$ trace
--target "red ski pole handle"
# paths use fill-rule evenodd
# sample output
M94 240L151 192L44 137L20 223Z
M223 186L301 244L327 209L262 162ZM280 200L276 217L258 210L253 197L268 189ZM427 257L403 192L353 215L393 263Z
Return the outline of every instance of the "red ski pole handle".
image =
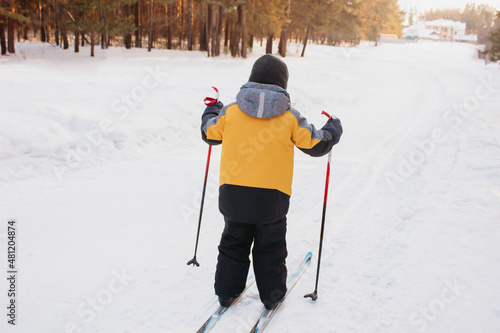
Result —
M332 116L328 113L326 111L322 111L322 115L324 115L328 117L330 119L332 119Z
M204 100L205 105L207 106L211 106L215 104L215 103L219 101L219 92L217 88L213 86L212 87L216 93L216 98L209 97L205 97Z

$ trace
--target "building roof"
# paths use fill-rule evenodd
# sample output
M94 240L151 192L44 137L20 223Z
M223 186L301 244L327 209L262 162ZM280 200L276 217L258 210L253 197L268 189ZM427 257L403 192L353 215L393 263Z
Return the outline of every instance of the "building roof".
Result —
M427 26L438 27L449 27L453 28L457 30L465 30L466 28L466 23L455 21L443 19L438 19L440 20L429 21L425 21L425 25Z

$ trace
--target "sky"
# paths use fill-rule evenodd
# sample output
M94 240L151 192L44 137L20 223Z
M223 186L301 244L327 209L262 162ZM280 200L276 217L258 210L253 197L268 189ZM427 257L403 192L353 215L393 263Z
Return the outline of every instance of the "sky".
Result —
M500 11L500 0L444 0L399 0L400 8L408 10L413 7L415 7L422 12L430 9L437 8L464 8L467 3L486 4L491 6Z

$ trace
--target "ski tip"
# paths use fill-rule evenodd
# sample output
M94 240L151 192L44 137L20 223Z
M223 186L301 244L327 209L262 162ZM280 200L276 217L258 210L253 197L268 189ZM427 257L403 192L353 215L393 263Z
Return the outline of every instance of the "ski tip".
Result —
M306 256L306 260L311 260L312 258L312 252L308 252Z

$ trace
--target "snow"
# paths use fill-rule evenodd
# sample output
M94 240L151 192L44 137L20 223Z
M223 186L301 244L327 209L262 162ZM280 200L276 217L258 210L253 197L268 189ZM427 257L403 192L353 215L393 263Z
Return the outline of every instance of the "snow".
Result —
M218 243L224 222L217 208L217 183L220 146L213 149L198 257L200 268L186 266L193 253L207 149L200 137L199 129L204 97L213 93L210 86L218 87L223 103L232 102L241 85L247 80L252 64L264 51L259 47L245 60L222 56L211 60L199 52L109 49L90 59L87 47L78 54L48 45L19 43L16 55L0 58L0 240L2 271L7 272L7 220L17 220L19 266L16 327L7 324L7 279L0 283L4 315L1 332L194 332L202 324L215 305L213 282ZM291 207L288 217L288 270L294 270L308 251L314 252L313 263L268 327L268 332L500 332L500 74L498 65L487 65L476 59L474 45L425 42L412 44L387 44L374 48L366 43L357 48L337 48L309 44L305 58L299 58L300 46L291 44L286 62L290 72L289 90L293 103L314 125L323 125L322 109L335 114L343 121L344 135L334 150L318 301L314 303L301 297L313 291L326 163L326 157L316 160L297 151ZM213 332L248 332L257 318L260 306L255 285L238 306L226 313Z

